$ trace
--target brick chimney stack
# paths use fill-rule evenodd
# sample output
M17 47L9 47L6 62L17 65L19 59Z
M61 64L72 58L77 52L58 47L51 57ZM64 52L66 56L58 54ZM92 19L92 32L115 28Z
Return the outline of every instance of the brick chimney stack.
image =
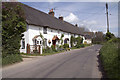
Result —
M55 14L53 10L54 9L51 9L48 14L54 17L54 13Z
M59 19L63 21L63 16L60 16Z
M78 24L75 24L76 27L78 27Z

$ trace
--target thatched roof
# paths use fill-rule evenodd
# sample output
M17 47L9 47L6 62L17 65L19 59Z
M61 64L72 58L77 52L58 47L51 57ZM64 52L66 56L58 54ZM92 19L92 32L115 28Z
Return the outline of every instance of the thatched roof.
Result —
M29 25L35 25L39 26L48 27L53 29L60 30L62 31L71 33L76 34L81 34L80 29L77 27L65 21L63 21L55 17L51 16L50 15L43 12L35 9L26 5L23 5L23 8L25 12L26 18L26 20Z

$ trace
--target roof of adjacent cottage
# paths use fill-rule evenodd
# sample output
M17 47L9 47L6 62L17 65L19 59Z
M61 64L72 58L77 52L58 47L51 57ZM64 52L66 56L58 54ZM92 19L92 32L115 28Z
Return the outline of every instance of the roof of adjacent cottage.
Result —
M92 36L90 35L86 35L88 34L84 35L85 39L92 39Z
M61 30L62 31L71 33L76 34L81 34L80 30L81 29L65 21L63 21L55 17L51 16L50 15L38 10L26 5L23 5L23 8L25 12L27 24L31 25L35 25L39 26L48 27L54 29Z

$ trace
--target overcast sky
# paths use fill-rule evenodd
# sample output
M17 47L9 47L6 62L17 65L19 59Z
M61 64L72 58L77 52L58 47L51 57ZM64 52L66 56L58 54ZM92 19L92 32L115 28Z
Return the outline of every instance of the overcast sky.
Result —
M81 27L85 27L89 29L91 31L101 31L105 33L106 33L107 30L106 29L107 25L106 27L106 21L105 6L106 2L60 2L58 1L60 0L55 0L53 1L57 1L59 2L51 2L48 0L50 2L23 2L23 3L28 5L32 7L37 9L46 13L48 13L50 9L55 8L54 13L55 11L55 17L63 16L65 21L69 22L73 24L77 24ZM114 33L117 37L118 33L118 3L116 2L108 2L109 10L109 16L110 28L110 32ZM103 0L98 0L101 1L105 1ZM112 0L107 0L110 1L114 1ZM70 0L72 1L74 0Z

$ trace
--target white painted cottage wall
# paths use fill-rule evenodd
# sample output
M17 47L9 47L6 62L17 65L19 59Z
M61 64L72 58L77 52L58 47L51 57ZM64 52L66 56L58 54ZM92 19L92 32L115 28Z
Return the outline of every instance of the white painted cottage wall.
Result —
M20 48L20 52L26 53L27 45L27 44L29 41L29 26L27 24L27 30L23 33L24 35L25 36L21 37L25 39L25 49L22 49L22 46ZM21 43L22 44L22 40Z
M31 25L29 25L29 31L28 29L29 35L29 42L26 43L30 43L28 44L33 45L33 40L32 40L36 35L40 35L40 33L43 33L43 27Z
M57 30L49 28L47 28L47 34L43 34L43 27L32 25L28 25L27 27L27 31L23 33L24 35L23 39L24 37L25 39L25 47L26 45L25 49L21 49L20 47L20 52L22 52L26 53L27 49L26 50L27 44L27 43L31 45L33 45L33 40L32 40L36 35L40 35L40 32L43 36L43 37L47 39L47 46L51 47L52 43L52 39L56 34L59 39L60 39L62 34L64 34L63 41L63 45L64 43L65 38L68 38L70 40L68 41L69 47L71 47L70 42L71 35L72 36L74 36L74 34L69 33ZM61 41L59 44L57 42L56 45L61 45ZM51 44L48 43L49 39L51 42ZM75 37L78 37L80 35L75 35Z

